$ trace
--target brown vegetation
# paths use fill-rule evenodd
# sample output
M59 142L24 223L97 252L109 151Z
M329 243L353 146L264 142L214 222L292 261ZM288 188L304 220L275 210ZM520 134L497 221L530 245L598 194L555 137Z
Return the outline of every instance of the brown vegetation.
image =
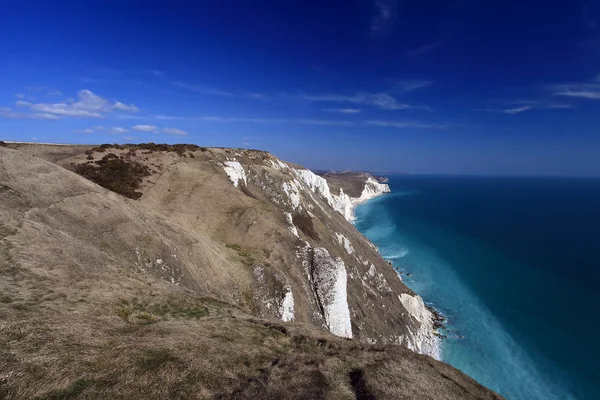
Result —
M92 164L74 164L72 168L78 174L107 189L133 199L138 199L142 196L142 192L136 191L139 187L144 177L150 175L149 168L133 160L120 158L113 153L109 153L100 160Z

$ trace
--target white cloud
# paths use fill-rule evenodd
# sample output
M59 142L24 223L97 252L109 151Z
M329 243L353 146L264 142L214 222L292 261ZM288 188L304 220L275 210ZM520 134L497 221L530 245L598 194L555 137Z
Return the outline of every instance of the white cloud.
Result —
M109 132L112 134L120 134L129 132L129 130L125 128L119 127L112 127Z
M162 132L173 135L184 136L188 135L188 132L179 129L173 128L166 127L168 128L162 128Z
M53 115L60 117L81 117L100 118L105 114L111 112L114 108L118 109L122 106L128 107L136 107L132 105L127 106L119 102L113 103L95 94L89 90L85 89L78 92L78 99L59 103L33 103L20 100L16 102L17 106L29 109L36 112ZM115 106L118 104L121 106Z
M80 129L73 131L77 133L92 134L96 132L94 130L90 128L85 128L87 129Z
M139 108L133 104L131 104L127 105L118 101L113 105L113 109L129 112L138 112L139 110Z
M327 112L331 112L345 114L354 114L359 113L362 111L360 109L346 108L330 108L328 109L322 109L321 111Z
M396 0L378 0L374 3L377 10L377 14L371 21L370 29L373 36L383 36L387 34L392 28L396 18Z
M158 128L156 126L152 125L136 125L132 127L133 130L143 132L156 132Z
M15 97L19 99L21 99L25 98L25 95L22 93L19 93L15 94Z

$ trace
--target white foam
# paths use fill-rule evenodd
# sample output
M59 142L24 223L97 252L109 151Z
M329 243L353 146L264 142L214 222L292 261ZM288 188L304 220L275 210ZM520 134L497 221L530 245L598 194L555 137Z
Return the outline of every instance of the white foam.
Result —
M407 256L410 250L402 248L397 253L389 255L384 255L383 257L386 259L392 260L395 259L403 258Z

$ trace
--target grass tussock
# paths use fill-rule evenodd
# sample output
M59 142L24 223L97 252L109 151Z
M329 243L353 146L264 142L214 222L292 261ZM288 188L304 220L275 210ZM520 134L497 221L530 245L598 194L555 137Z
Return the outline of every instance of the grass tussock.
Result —
M241 247L240 245L236 244L226 244L226 247L231 249L237 252L238 255L241 259L242 264L247 267L251 267L255 265L256 264L256 260L250 252L250 251Z

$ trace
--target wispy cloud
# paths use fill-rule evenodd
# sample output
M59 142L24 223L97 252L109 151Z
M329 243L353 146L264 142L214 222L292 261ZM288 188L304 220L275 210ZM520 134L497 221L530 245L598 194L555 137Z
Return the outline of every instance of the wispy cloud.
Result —
M435 50L444 44L445 42L444 40L440 40L435 42L427 44L421 46L416 48L410 49L407 52L407 56L410 58L416 58L431 52Z
M545 108L550 109L573 109L578 108L574 105L570 104L564 104L560 103L562 104L552 104L545 106Z
M25 98L25 95L22 93L16 93L15 96L16 98L21 99Z
M392 84L392 90L394 93L403 94L419 89L428 87L434 84L434 82L429 80L406 80L402 81L394 80Z
M216 88L207 86L186 83L181 81L169 81L174 85L178 87L202 94L212 95L226 97L235 97L234 93Z
M391 31L397 17L397 0L378 0L375 2L376 14L371 21L370 27L371 35L377 37L385 36Z
M176 120L187 119L186 117L174 116L172 116L159 114L157 115L150 115L151 118L158 120Z
M94 130L90 128L85 128L87 129L79 129L72 131L76 133L91 134L95 133L95 131Z
M132 104L128 106L120 102L111 102L95 94L89 90L85 89L78 92L77 96L78 100L71 100L60 103L35 103L19 100L16 103L17 107L26 108L35 113L39 113L56 116L57 118L62 117L77 117L100 118L114 110L120 110L123 108L127 108L131 111L138 108Z
M172 135L183 136L187 136L188 134L188 132L179 129L167 127L162 129L162 132Z
M260 118L238 117L205 116L197 118L205 122L225 123L251 123L274 124L295 124L306 125L329 126L342 126L346 127L365 126L396 128L403 128L444 129L453 126L448 124L440 124L417 121L378 120L335 120L313 119L278 119Z
M525 104L518 107L507 108L503 109L497 109L473 110L474 111L483 111L502 114L512 115L517 114L531 110L538 107L538 105L536 104Z
M501 110L499 111L500 113L512 115L513 114L518 114L533 109L537 106L533 105L525 105L520 107L514 108Z
M418 109L427 109L427 107L415 106L398 102L394 97L387 93L382 92L378 93L358 92L353 95L324 94L318 95L312 95L304 94L302 98L314 102L328 102L347 103L367 105L371 105L384 110L395 110Z
M30 119L53 120L57 120L58 118L57 116L52 114L46 113L27 113L17 112L7 107L0 107L0 118L19 119Z
M600 76L596 76L593 80L586 82L578 83L580 82L564 83L549 85L548 88L554 95L575 98L598 100L600 99Z
M161 77L165 75L164 72L158 70L152 69L146 69L145 71L150 74Z
M361 112L361 110L360 109L350 108L329 108L327 109L321 109L321 111L328 112L338 113L345 114L356 114Z
M155 132L159 129L156 126L152 125L136 125L132 127L133 130L141 132Z

